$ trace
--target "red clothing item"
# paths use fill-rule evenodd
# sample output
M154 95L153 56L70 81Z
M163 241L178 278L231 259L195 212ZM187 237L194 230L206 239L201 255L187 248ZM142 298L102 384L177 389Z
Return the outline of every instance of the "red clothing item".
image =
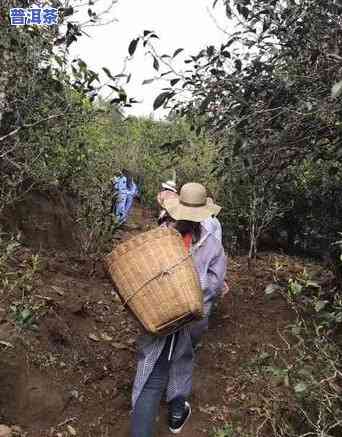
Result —
M191 247L192 241L192 234L190 233L183 235L183 240L187 251L188 253Z

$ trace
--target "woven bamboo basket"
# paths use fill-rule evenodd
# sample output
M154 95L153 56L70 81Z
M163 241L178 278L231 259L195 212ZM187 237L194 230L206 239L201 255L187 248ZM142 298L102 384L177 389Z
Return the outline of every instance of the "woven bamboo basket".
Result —
M187 253L181 236L173 229L158 228L139 235L119 245L107 256L105 260L114 283L117 288L123 304L128 306L134 315L148 332L159 335L164 335L175 331L186 324L203 316L203 294L200 287L198 276L193 264L192 257Z

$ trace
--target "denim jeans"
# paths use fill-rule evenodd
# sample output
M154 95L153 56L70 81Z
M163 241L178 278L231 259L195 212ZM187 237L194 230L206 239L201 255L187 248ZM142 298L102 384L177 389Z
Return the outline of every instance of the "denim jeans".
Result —
M116 218L119 223L121 223L125 220L126 208L125 209L126 202L126 198L127 196L123 194L119 194L116 200L116 204L115 211Z
M126 197L124 216L125 221L127 219L132 206L134 201L134 196L128 195Z
M159 409L162 396L167 386L169 377L169 372L171 363L168 359L171 341L171 336L169 336L162 352L157 362L136 403L132 414L131 425L131 437L154 437L155 424ZM172 414L183 413L185 406L185 398L177 398L170 403L169 408Z

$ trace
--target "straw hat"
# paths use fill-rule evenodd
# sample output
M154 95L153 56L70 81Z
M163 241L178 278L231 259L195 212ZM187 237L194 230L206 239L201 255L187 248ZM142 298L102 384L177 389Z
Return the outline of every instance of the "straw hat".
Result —
M209 197L207 199L207 204L213 207L214 209L215 207L215 212L211 215L214 215L216 217L220 212L222 208L218 205L214 204L213 198Z
M165 189L170 190L174 192L178 192L177 191L176 183L174 181L170 180L163 183L162 182L162 187Z
M198 183L186 183L181 189L180 194L178 199L167 199L164 203L164 207L172 218L175 220L183 220L196 222L200 222L208 218L213 215L218 214L220 207L212 202L208 201L206 190L204 186Z

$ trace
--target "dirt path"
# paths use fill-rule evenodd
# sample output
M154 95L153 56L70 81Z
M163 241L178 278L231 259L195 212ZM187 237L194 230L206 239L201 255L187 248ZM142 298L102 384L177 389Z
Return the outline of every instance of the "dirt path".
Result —
M18 329L9 315L9 306L14 296L2 296L0 306L7 311L7 316L0 319L0 340L10 343L14 346L0 350L0 422L12 425L20 425L26 437L73 435L73 430L81 437L129 437L130 391L135 369L135 348L136 328L122 308L102 270L102 264L64 254L55 254L45 258L45 266L35 284L32 294L32 306L40 315L37 331ZM254 275L248 272L246 258L236 258L230 261L229 273L230 293L223 297L211 321L211 326L198 353L195 371L192 401L193 414L182 435L186 437L210 436L214 427L222 427L224 423L232 423L244 430L253 431L260 421L255 413L263 388L249 384L250 379L244 377L251 364L269 345L280 348L285 346L279 334L294 316L281 298L269 300L264 295L265 286L272 281L274 256L265 255L257 261ZM120 231L123 239L141 230L135 223L143 223L144 230L152 224L151 217L137 209L126 230ZM158 437L167 437L165 405L160 415ZM286 271L301 267L298 260L292 260L282 257L283 263L287 264Z
M257 399L254 399L249 387L244 387L241 381L241 371L256 357L264 351L265 345L270 344L278 346L284 346L278 334L291 320L293 316L285 302L280 299L269 301L265 300L264 289L270 279L271 273L263 272L262 277L255 288L246 270L246 258L231 259L229 272L231 292L224 296L212 318L209 332L203 340L202 347L198 353L196 366L194 374L194 383L192 401L193 415L181 435L186 437L209 436L214 427L220 428L226 423L237 423L243 425L245 429L251 428L255 425L251 408L257 405ZM165 405L161 413L157 436L162 437L171 436L167 429L166 410ZM126 417L120 423L116 429L115 435L119 437L129 437L129 421ZM264 259L261 264L266 265Z

